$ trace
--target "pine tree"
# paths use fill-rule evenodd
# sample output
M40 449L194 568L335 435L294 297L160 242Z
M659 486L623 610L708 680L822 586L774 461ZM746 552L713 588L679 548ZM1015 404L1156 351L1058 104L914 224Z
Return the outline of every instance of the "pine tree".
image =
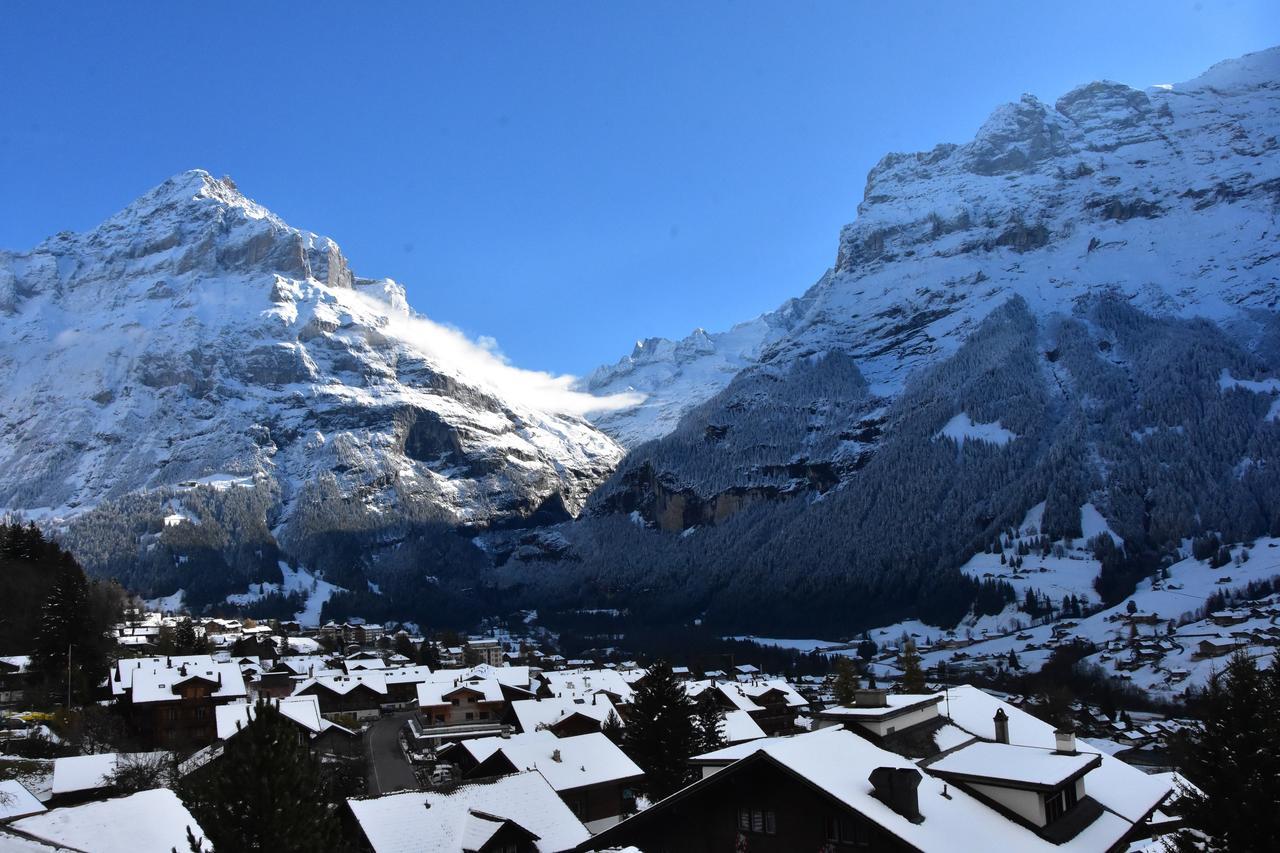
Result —
M902 671L901 688L904 693L924 693L926 688L924 675L921 665L921 660L913 642L908 642L903 646L898 658L898 666Z
M646 792L653 801L662 798L683 786L688 777L687 759L691 756L694 743L694 730L691 716L692 708L685 689L675 678L668 663L660 661L653 665L636 690L624 740L625 751L646 773Z
M198 647L202 644L198 638L192 621L188 618L183 618L175 627L173 639L177 654L184 655L195 654L204 650Z
M1259 671L1256 661L1240 650L1231 657L1224 672L1212 675L1203 695L1203 723L1188 737L1185 773L1198 789L1182 788L1180 806L1188 828L1177 834L1173 846L1178 851L1280 850L1280 810L1276 809L1275 790L1280 774L1280 755L1275 748L1280 732L1280 665L1273 661L1267 671Z
M297 726L285 718L274 704L260 700L255 706L254 718L245 729L227 740L223 755L214 761L198 781L185 783L181 794L216 850L265 851L285 853L335 849L339 845L337 823L326 800L326 786L319 765L299 738Z
M616 744L622 744L625 736L625 731L622 722L615 710L611 709L602 725L601 730L610 741Z
M853 663L849 658L842 656L837 659L836 669L837 673L834 684L834 697L837 704L841 706L851 706L855 703L856 691L859 686L857 675Z
M94 620L92 616L88 582L82 570L72 562L66 561L59 568L57 577L42 607L40 621L34 640L33 664L42 674L51 695L65 699L70 689L73 702L85 698L98 678L105 663L101 658L101 636L95 636Z
M704 754L721 748L727 743L724 731L724 713L715 700L715 689L709 686L698 698L695 704L694 727L695 754Z

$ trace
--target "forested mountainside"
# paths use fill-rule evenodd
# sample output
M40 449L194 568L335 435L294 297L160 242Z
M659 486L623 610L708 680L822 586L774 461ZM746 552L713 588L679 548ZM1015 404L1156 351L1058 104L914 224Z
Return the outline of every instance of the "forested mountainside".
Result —
M886 157L871 171L857 219L840 234L836 263L813 288L775 313L718 335L699 332L685 342L646 341L632 356L587 378L593 391L644 390L647 401L597 420L632 448L617 470L592 496L584 521L489 541L506 582L524 587L532 599L597 604L609 602L760 632L847 631L912 615L951 625L969 609L979 584L957 569L1044 502L1043 534L1054 539L1081 537L1082 506L1098 510L1124 545L1106 535L1095 544L1103 568L1097 593L1112 601L1195 536L1214 531L1231 541L1271 531L1280 505L1280 347L1277 218L1280 196L1280 48L1220 64L1191 82L1141 91L1108 81L1079 87L1049 106L1030 96L996 110L969 143Z
M88 234L59 234L30 251L0 254L0 510L18 511L54 530L92 572L113 575L149 596L185 590L188 604L198 607L244 590L249 582L281 583L283 561L321 572L334 584L364 587L367 564L407 546L423 575L474 570L471 563L453 558L457 530L569 519L622 456L618 445L579 416L592 401L554 388L546 401L519 392L539 378L507 375L508 367L411 311L398 283L356 277L335 242L291 227L240 193L233 182L193 170L168 180Z

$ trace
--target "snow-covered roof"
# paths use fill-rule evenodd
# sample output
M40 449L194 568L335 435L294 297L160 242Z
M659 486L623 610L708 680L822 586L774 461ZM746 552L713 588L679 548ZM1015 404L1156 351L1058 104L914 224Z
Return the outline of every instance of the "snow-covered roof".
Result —
M277 666L284 666L296 674L303 675L309 675L316 671L322 671L329 668L328 660L320 655L298 655L281 657L277 662Z
M54 758L51 793L57 795L98 789L108 786L118 766L135 761L150 761L166 757L168 753L160 752L146 753L106 753Z
M395 684L421 682L432 680L434 674L426 665L416 666L395 667L384 670L384 679L386 684L390 685Z
M121 659L116 662L111 682L113 695L118 696L122 695L132 687L135 673L175 667L188 666L199 668L207 668L216 665L211 655L203 654L201 655L171 656L153 656Z
M944 790L944 780L923 773L918 790L918 809L924 820L915 824L876 797L869 779L872 771L882 767L918 770L910 760L881 748L854 733L834 727L791 737L769 738L700 757L738 755L748 758L759 751L917 849L945 851L964 849L1027 851L1093 851L1111 848L1130 828L1130 823L1106 811L1073 839L1057 846L983 804L953 785ZM696 784L701 785L718 784L719 773ZM641 812L634 820L643 820L646 812Z
M880 717L892 716L917 706L936 704L941 701L941 697L934 694L895 694L889 693L884 695L885 706L838 706L825 709L821 712L821 717L846 717L852 719L872 719Z
M299 724L314 735L326 731L335 724L322 718L317 695L298 695L270 701L278 707L282 715ZM255 705L247 703L233 703L215 708L217 738L223 740L228 739L250 723L256 716Z
M1009 740L1011 744L1047 748L1056 748L1055 730L1053 726L975 687L967 685L950 689L948 700L942 707L945 714L948 707L951 721L967 732L987 740L995 740L994 716L997 709L1003 709L1008 718ZM1172 788L1168 780L1144 773L1119 759L1102 753L1100 766L1089 772L1085 779L1086 792L1090 797L1131 822L1139 820L1170 795Z
M758 711L764 709L756 700L773 691L777 691L783 694L788 707L798 707L807 706L808 702L784 679L754 679L744 682L701 680L688 681L684 683L686 691L690 697L697 697L709 689L717 690L740 711Z
M558 740L555 734L546 730L540 730L517 734L508 737L498 736L491 736L466 739L445 744L440 750L463 750L470 754L474 761L478 763L487 759L503 747L513 743L519 744L528 741L548 741L553 743Z
M45 812L45 807L34 794L16 779L0 780L0 821L6 821Z
M1059 753L1050 748L1016 745L983 741L976 741L939 758L928 765L930 772L988 779L1020 786L1055 787L1100 763L1100 754L1092 752Z
M731 710L724 714L723 733L726 741L730 744L735 744L765 738L765 733L755 720L746 711L738 710Z
M643 670L634 670L622 671L602 668L600 669L580 669L545 672L543 676L552 695L562 697L588 697L602 691L618 696L623 703L630 702L634 692L633 683L645 674Z
M643 776L643 771L616 745L602 733L591 733L574 737L560 738L551 737L511 739L498 748L517 770L538 770L556 791L567 791L585 786L623 780Z
M521 700L512 703L512 709L523 732L537 731L539 727L552 726L575 714L580 714L603 724L611 712L617 713L610 699L604 695L594 695L590 698L570 697L558 697Z
M448 793L426 792L405 792L373 799L348 800L350 807L375 853L458 853L468 843L475 841L479 830L472 819L475 812L512 821L537 836L535 847L541 853L571 850L589 838L589 834L540 773L528 772L506 776L491 782L464 785Z
M481 695L481 702L502 702L504 698L501 684L494 678L478 678L470 680L455 682L422 682L417 685L417 693L419 705L425 707L447 705L451 704L451 697L463 691L473 691Z
M314 686L324 689L339 695L344 695L361 686L368 688L379 694L387 693L384 671L357 671L340 675L319 675L307 679L299 684L294 691L296 695Z
M771 744L781 743L800 738L823 738L831 736L841 731L838 727L828 727L800 734L771 737L748 742L738 743L710 752L695 756L690 760L701 763L727 764L744 758Z
M94 853L170 853L173 849L188 850L187 827L198 838L204 838L204 831L171 789L156 789L89 804L60 808L13 822L13 828L43 840Z

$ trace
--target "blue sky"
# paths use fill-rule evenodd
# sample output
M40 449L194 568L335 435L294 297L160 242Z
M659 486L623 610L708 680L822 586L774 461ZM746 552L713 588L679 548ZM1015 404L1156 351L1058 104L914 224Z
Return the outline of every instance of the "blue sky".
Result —
M1216 61L1280 43L1280 4L1274 2L870 3L792 2L344 4L308 3L51 4L8 1L0 33L0 247L28 248L58 230L89 228L169 175L194 166L233 176L243 191L296 225L336 238L360 275L397 278L418 310L474 336L492 336L511 360L523 367L578 374L624 355L636 338L722 328L770 309L809 286L833 260L839 227L854 218L867 171L885 152L926 149L941 141L965 141L995 106L1028 91L1051 101L1078 83L1106 77L1139 86L1188 79Z

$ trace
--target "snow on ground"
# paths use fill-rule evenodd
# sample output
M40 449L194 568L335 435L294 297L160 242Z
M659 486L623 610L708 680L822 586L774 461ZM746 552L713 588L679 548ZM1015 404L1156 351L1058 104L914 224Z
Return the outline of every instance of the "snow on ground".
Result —
M1075 636L1097 644L1129 640L1130 624L1122 616L1132 600L1139 614L1147 614L1157 621L1152 625L1138 625L1139 635L1157 641L1166 639L1174 646L1161 660L1123 673L1117 665L1129 659L1131 651L1101 651L1086 659L1154 694L1170 696L1182 693L1190 686L1202 686L1212 671L1222 668L1226 658L1192 660L1200 640L1237 631L1270 627L1270 619L1256 619L1224 629L1204 620L1178 627L1172 637L1167 637L1168 623L1201 608L1212 593L1244 586L1250 581L1267 579L1280 574L1280 539L1265 538L1255 541L1249 561L1211 570L1206 562L1188 558L1169 567L1170 578L1162 581L1142 580L1129 600L1084 618L1039 625L978 642L959 650L943 649L922 653L922 662L927 668L946 661L951 666L996 664L1013 650L1023 668L1038 668L1049 658L1055 626L1068 642ZM1268 665L1274 650L1258 645L1252 650L1262 666ZM1174 670L1185 670L1186 676L1174 677ZM956 660L957 650L964 656Z
M1019 527L1011 548L1005 551L1005 564L1001 563L1001 554L977 553L960 570L977 579L989 578L1008 581L1021 599L1028 588L1033 588L1053 599L1056 604L1069 593L1092 603L1098 600L1093 584L1101 567L1087 546L1088 540L1100 534L1108 534L1119 546L1124 543L1110 528L1104 517L1091 502L1081 507L1081 526L1084 536L1070 543L1060 542L1049 556L1042 556L1040 549L1032 548L1031 554L1023 555L1021 569L1010 568L1007 561L1016 554L1019 544L1033 545L1039 533L1045 505L1042 501L1030 510Z
M1223 391L1237 389L1260 393L1274 394L1280 391L1280 379L1273 378L1262 380L1242 380L1234 378L1228 369L1224 368L1221 373L1218 381L1219 389Z
M1019 436L1003 427L999 420L988 423L974 423L968 414L962 412L949 420L942 428L936 437L946 437L952 439L961 445L967 440L975 440L1000 445L1004 445Z
M301 593L306 599L306 606L293 617L304 626L318 626L323 605L336 592L347 591L318 577L303 566L293 570L284 560L278 563L284 582L280 584L268 582L250 584L247 592L228 595L225 600L230 604L246 608L272 593Z
M185 590L181 589L170 595L151 599L144 600L144 604L147 610L159 612L181 612L185 607L184 602Z

